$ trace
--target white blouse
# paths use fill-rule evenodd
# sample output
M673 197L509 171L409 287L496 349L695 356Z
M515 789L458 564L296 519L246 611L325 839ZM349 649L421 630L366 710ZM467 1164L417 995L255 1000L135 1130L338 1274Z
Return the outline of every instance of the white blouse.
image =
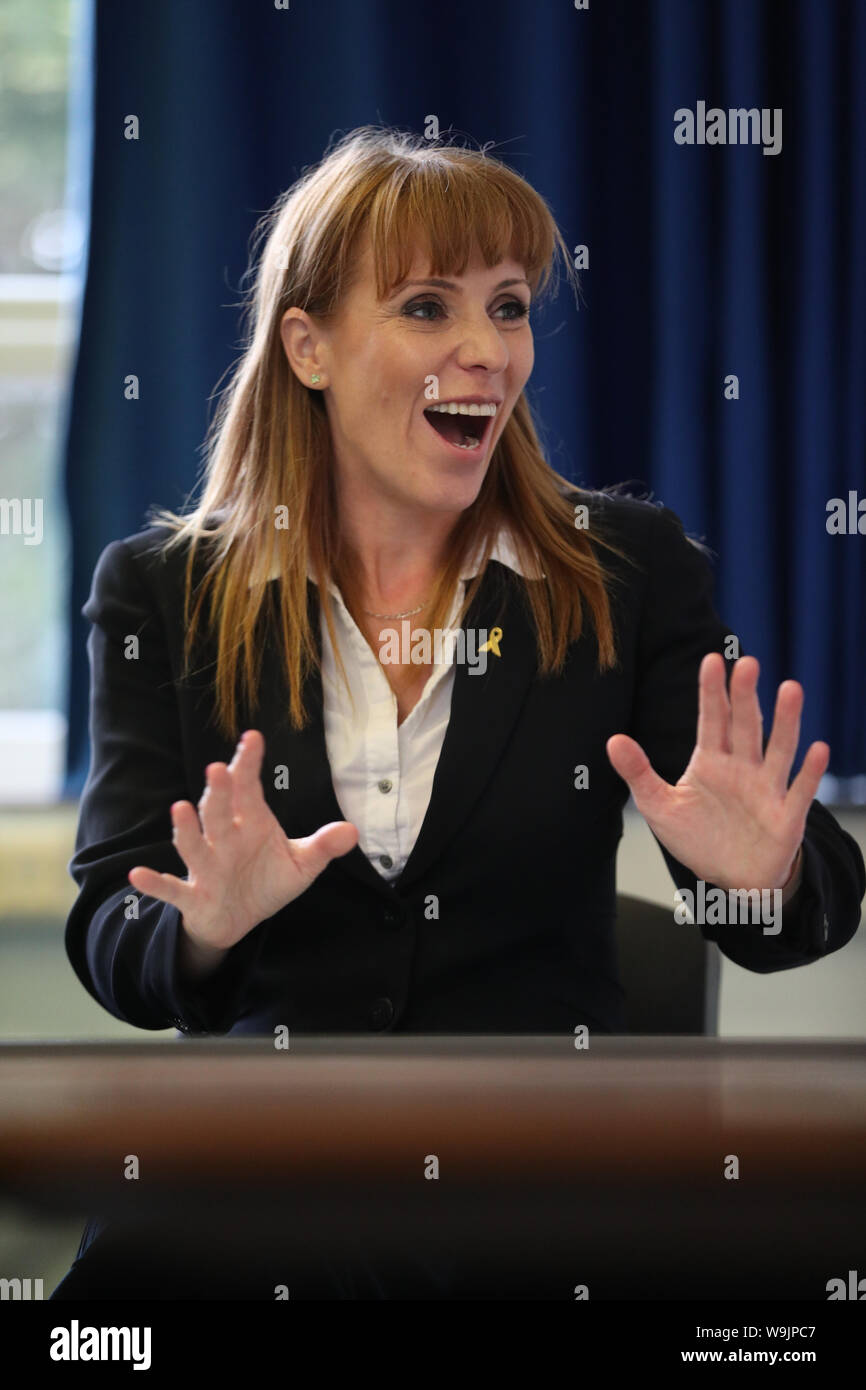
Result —
M334 789L345 819L358 827L360 848L377 871L390 882L401 873L415 843L429 803L434 775L448 726L455 672L453 643L446 641L417 703L399 727L397 701L379 661L347 609L339 591L332 583L335 630L355 706L338 671L323 613L321 621L325 740ZM523 574L510 534L501 530L490 557ZM461 576L464 592L457 591L446 628L456 633L455 622L465 593L465 585L478 571L477 560ZM397 619L392 625L399 634L401 625Z

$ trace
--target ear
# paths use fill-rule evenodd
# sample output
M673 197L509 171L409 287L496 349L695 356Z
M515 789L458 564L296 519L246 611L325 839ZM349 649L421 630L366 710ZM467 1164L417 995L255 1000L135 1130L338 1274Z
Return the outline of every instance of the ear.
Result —
M288 363L302 384L308 387L312 385L322 388L328 384L324 364L324 339L321 331L309 314L297 307L290 307L283 316L280 327L281 340ZM311 381L317 373L320 379L316 384Z

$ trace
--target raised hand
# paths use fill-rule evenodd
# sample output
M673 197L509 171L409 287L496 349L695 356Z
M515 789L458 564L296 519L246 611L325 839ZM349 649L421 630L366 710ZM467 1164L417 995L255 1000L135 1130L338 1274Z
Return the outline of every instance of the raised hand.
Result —
M830 749L826 743L810 744L797 777L787 786L798 743L804 694L798 682L788 679L778 689L772 730L764 753L762 747L762 717L756 691L760 663L749 655L737 661L731 675L729 700L725 682L725 662L720 652L705 655L699 672L699 711L697 741L688 766L676 785L667 784L654 770L643 748L626 734L613 735L605 745L614 770L628 783L638 809L665 848L700 879L724 889L782 889L790 877L804 836L807 813L829 761Z
M261 772L265 743L261 732L252 729L242 735L231 763L211 763L206 769L206 787L196 809L189 801L177 801L171 806L174 845L189 870L187 879L141 867L132 868L127 878L138 891L178 907L188 937L201 952L224 952L250 932L254 927L302 894L333 858L347 853L358 841L358 830L348 822L331 822L303 839L289 840L264 799Z

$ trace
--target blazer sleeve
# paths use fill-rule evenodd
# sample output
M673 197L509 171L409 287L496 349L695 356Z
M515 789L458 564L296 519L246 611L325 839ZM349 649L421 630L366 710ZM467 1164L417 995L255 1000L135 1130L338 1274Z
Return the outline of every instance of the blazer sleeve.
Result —
M674 784L686 769L696 740L698 711L698 672L702 657L709 651L723 652L731 631L718 617L713 604L714 577L705 553L686 537L680 519L669 508L656 508L651 528L646 591L638 641L638 670L632 724L628 732L642 745L654 769L667 781ZM715 941L725 956L744 967L762 974L801 965L839 949L852 938L860 920L860 906L866 887L866 868L858 845L821 803L813 799L806 821L801 884L782 910L781 932L765 936L761 924L700 925L705 939ZM677 860L659 843L676 887L696 892L697 878ZM726 679L730 679L732 663L726 661Z
M231 949L217 971L201 984L181 979L176 962L182 919L179 909L135 891L127 879L128 870L139 864L184 878L188 870L173 845L170 806L176 800L192 800L184 764L180 718L164 626L135 557L125 541L114 541L102 552L95 569L90 596L81 611L92 624L87 643L90 667L90 767L81 798L74 854L67 867L80 889L66 924L66 950L76 974L90 994L117 1018L150 1031L175 1026L184 1032L224 1032L235 1022L244 982L261 946L262 925Z

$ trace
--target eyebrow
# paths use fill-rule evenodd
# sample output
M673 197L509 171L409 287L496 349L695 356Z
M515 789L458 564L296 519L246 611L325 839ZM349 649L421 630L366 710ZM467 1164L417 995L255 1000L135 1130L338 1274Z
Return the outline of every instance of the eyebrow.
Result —
M432 286L460 292L461 287L455 283L447 280L436 278L421 280L409 280L405 281L393 291L392 297L409 286ZM518 277L504 280L494 287L493 293L511 285L523 284L530 288L529 281L524 278Z

